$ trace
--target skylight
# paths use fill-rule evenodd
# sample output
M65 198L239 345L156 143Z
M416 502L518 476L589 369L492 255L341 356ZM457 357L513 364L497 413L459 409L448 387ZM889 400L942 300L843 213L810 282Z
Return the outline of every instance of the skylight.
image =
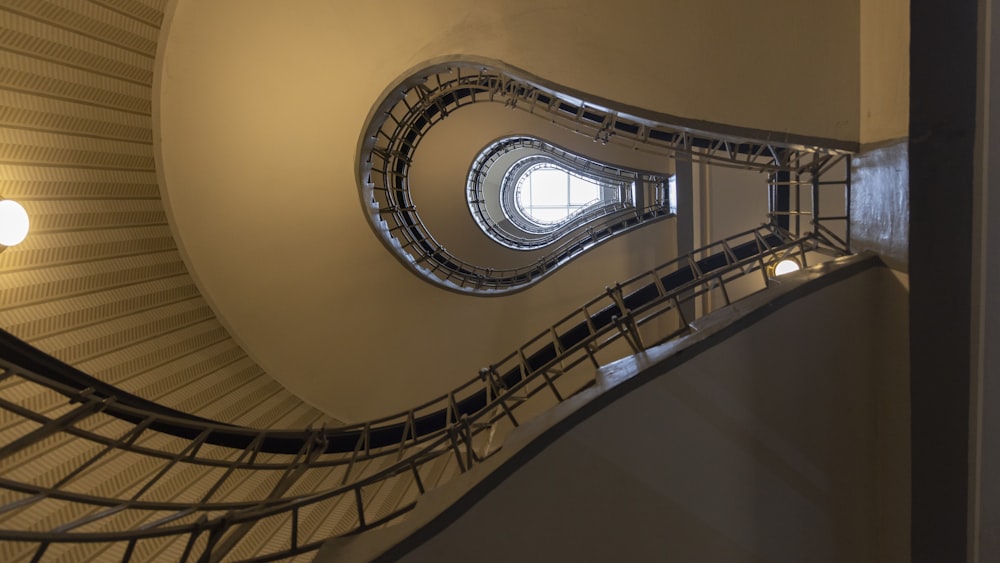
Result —
M530 167L522 174L517 183L515 200L518 210L525 218L543 225L551 225L560 223L581 210L601 202L600 194L601 186L595 182L570 173L569 171L550 162L545 162Z
M669 213L667 194L667 176L624 168L590 159L570 152L546 141L530 137L514 136L497 140L482 150L470 169L466 193L471 214L486 235L501 245L518 250L531 250L561 241L565 244L584 238L593 243L594 233L609 225L617 225L608 234L622 232L622 228ZM636 209L636 201L644 205Z

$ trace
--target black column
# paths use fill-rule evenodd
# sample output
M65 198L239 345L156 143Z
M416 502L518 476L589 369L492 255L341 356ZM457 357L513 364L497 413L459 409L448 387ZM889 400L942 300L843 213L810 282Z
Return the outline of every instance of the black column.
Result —
M977 0L911 0L910 169L910 243L909 247L912 447L912 560L917 563L963 562L967 552L968 439L970 376L970 309L974 140L975 133L977 34Z

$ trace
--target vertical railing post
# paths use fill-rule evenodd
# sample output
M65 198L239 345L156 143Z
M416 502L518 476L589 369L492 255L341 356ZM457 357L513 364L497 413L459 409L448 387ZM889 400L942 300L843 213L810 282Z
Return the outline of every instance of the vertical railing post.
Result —
M801 204L801 186L802 178L800 164L801 166L801 157L797 155L796 160L795 185L795 209L795 227L794 236L797 238L801 236L801 217L802 213Z
M849 254L851 251L851 210L852 188L852 158L848 156L844 158L846 164L845 169L845 215L846 219L845 238L847 248L845 249Z
M813 235L820 235L820 215L819 170L813 169L811 176L812 210Z
M367 528L366 518L365 518L363 498L360 485L356 485L353 487L359 522L359 529L363 530Z
M77 422L96 413L106 406L108 400L98 400L90 396L94 390L89 388L82 391L73 402L81 401L81 405L55 419L49 420L40 427L32 431L0 448L0 460L21 450L71 426Z

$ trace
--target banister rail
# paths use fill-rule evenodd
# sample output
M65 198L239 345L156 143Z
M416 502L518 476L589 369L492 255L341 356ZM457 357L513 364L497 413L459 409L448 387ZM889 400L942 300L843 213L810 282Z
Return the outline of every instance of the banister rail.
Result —
M562 92L519 70L463 60L429 66L393 84L369 116L359 147L357 161L361 203L375 233L405 267L426 281L456 292L477 295L493 295L523 290L603 240L622 233L615 225L594 234L590 244L566 244L537 261L518 267L500 270L467 261L449 252L432 234L422 220L410 194L409 173L414 154L424 136L435 125L459 109L477 103L502 103L508 107L537 115L561 127L591 135L597 142L617 144L669 158L677 156L774 174L779 173L814 174L849 151L797 143L793 140L765 141L674 125L591 102ZM667 212L639 209L639 222L627 224L630 229L665 216Z
M7 397L0 400L0 426L5 440L0 446L0 542L26 542L25 553L38 557L59 549L89 549L82 544L103 544L101 553L125 560L153 555L182 560L216 561L223 556L257 561L281 558L315 549L329 536L356 533L393 521L411 509L418 495L489 457L511 429L568 397L592 380L593 368L685 332L690 322L683 305L715 293L723 306L736 298L748 281L767 286L766 266L780 257L794 256L805 265L814 251L835 252L827 241L812 233L797 239L770 224L717 242L609 288L452 391L403 413L339 429L312 429L296 432L245 429L156 413L56 381L0 360L0 388L23 385L40 392L56 393L72 401L42 414ZM86 456L63 472L25 471L26 464L58 453L31 451L38 443L60 436L85 441ZM98 476L97 468L109 463L148 467L144 478L119 495L99 494L76 485ZM31 513L62 515L49 531L8 527L8 521ZM270 437L296 435L296 447L265 451ZM233 440L211 441L221 435L239 436L241 447L220 446ZM279 547L263 548L264 539L279 536ZM167 424L185 431L166 435ZM64 511L64 505L81 506L79 510ZM112 532L99 528L115 523Z
M359 443L367 444L369 449L398 444L404 435L423 436L446 427L454 417L447 414L452 400L461 415L476 410L473 405L482 402L481 378L471 378L454 389L407 410L363 422L326 430L325 439L328 453L348 453L357 449ZM193 438L206 428L213 428L213 434L206 442L236 448L245 448L255 439L260 431L188 416L122 392L114 404L105 409L120 418L132 421L141 420L157 413L149 427L182 437ZM693 280L689 264L693 256L700 256L701 270L711 271L724 258L734 260L733 248L758 250L762 241L779 241L783 235L769 226L739 233L654 268L651 272L662 272L673 268L677 270L663 275L658 283L669 291ZM569 316L589 319L564 329L560 344L565 349L583 336L588 326L603 327L610 320L615 303L609 303L593 313L581 317L582 312L595 307L602 296L592 300ZM300 447L305 435L302 431L267 430L260 451L272 453L295 453ZM50 384L51 388L70 398L82 388L93 384L93 378L86 376L77 387L55 381ZM634 303L650 291L653 286L648 286L624 297L629 304ZM629 288L650 274L646 273L618 285ZM59 361L49 357L46 366L59 365ZM504 364L517 352L513 352L494 366ZM550 327L535 337L539 338L556 329ZM72 376L78 370L62 364ZM111 395L106 390L94 396L106 397ZM515 376L510 373L505 373L505 382ZM156 405L159 409L149 409L149 404ZM21 343L22 349L29 349L28 345ZM8 336L7 343L17 339Z
M666 174L617 166L600 162L531 136L519 135L501 138L487 146L477 157L470 168L466 196L472 216L480 228L496 241L510 248L522 250L549 246L555 242L573 236L576 240L563 241L558 247L552 248L537 263L565 260L580 250L566 251L578 241L588 238L592 244L610 236L596 234L607 228L613 228L616 234L645 222L670 216L676 202L669 201L667 186L670 177ZM515 184L519 175L517 171L541 162L555 163L615 190L619 197L612 200L578 210L556 225L543 227L506 210L516 208ZM648 203L633 202L630 193L636 182L660 187L650 191ZM519 159L513 168L496 170L499 159L517 152L527 152L530 156ZM503 209L502 218L514 224L513 230L498 223L501 214L489 212L490 203ZM500 185L491 190L484 188L490 176Z

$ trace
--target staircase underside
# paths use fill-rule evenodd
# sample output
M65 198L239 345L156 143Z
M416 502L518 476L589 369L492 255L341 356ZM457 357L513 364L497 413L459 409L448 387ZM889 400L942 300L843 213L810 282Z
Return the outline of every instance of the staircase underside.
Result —
M403 523L357 536L329 540L315 561L435 561L474 556L478 561L619 560L670 560L755 561L908 561L909 519L906 288L872 255L841 258L782 279L770 288L697 321L692 334L606 366L598 371L597 384L514 431L495 455L448 484L425 495Z

